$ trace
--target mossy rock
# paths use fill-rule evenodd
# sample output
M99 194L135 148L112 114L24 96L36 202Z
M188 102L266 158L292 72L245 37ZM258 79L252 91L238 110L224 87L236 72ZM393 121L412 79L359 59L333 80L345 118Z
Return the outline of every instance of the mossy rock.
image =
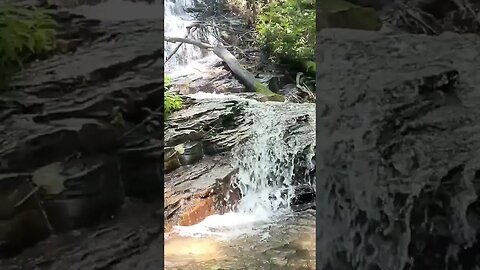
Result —
M305 61L304 64L304 68L308 75L309 74L315 75L316 73L316 63L313 61Z
M366 30L370 30L374 31L378 30L382 27L382 23L376 14L375 10L371 8L361 7L343 0L321 0L319 6L319 11L317 14L317 29L330 28L345 28Z
M277 94L270 90L264 85L258 82L255 83L255 88L256 92L261 94L265 95L267 100L272 101L276 101L281 102L285 101L285 98L281 95Z

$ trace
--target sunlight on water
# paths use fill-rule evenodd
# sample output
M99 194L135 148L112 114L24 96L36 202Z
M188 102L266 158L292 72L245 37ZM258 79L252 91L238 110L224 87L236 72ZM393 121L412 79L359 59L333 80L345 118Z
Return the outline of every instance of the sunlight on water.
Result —
M265 220L257 216L231 212L221 215L213 215L209 216L199 223L191 226L174 226L174 232L181 236L196 237L212 236L220 240L226 240L235 238L243 235L255 233L254 224Z
M183 238L179 237L174 239L170 241L165 244L165 256L169 257L172 256L190 256L190 258L201 260L210 259L221 256L221 253L218 246L218 241L206 238L199 239L193 238Z
M315 216L311 211L290 216L284 219L260 226L252 215L244 215L240 213L231 213L222 216L218 215L209 217L201 224L181 228L185 235L173 235L165 240L165 269L173 270L206 269L298 269L315 270ZM205 227L219 227L220 224L240 230L243 226L245 234L241 237L232 233L234 229L229 231L230 235L204 235ZM193 236L197 232L202 233L203 237Z

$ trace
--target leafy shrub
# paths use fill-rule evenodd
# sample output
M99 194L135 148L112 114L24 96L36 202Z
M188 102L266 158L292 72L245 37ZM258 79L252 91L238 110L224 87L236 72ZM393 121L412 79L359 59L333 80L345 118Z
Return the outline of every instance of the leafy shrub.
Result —
M265 44L270 50L274 57L288 58L294 61L305 62L314 60L315 32L315 19L316 15L315 4L315 0L272 0L261 13L258 18L257 25L257 30L259 41Z
M182 100L180 96L179 95L168 92L165 92L164 99L164 113L166 117L167 117L174 112L181 109L182 105Z
M55 44L56 24L52 17L45 10L37 8L30 9L16 6L8 2L0 3L0 81L4 81L9 74L22 67L23 63L36 55L41 55L48 52L54 48Z
M170 92L164 92L164 113L167 118L171 113L181 109L182 105L182 100L180 96L176 94ZM165 73L164 78L164 87L165 91L167 91L170 87L172 83L171 78L167 75Z

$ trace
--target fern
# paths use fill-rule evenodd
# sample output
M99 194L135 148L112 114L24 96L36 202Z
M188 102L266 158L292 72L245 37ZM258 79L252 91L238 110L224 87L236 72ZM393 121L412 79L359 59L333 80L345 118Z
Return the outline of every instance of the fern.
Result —
M0 4L0 82L5 81L8 76L15 71L22 68L25 62L35 56L44 54L54 49L55 45L56 23L46 10L38 8L29 9L24 7L18 7L7 1Z
M179 95L168 92L165 92L164 99L164 113L166 117L167 117L172 114L172 113L181 109L182 107L182 100L180 96Z

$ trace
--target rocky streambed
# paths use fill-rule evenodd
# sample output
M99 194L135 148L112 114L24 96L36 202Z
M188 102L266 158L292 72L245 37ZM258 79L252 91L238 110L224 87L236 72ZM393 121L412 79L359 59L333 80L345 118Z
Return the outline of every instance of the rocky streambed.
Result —
M161 196L163 189L163 129L161 113L163 106L163 52L162 43L163 23L160 19L148 18L133 20L100 20L85 17L79 13L59 8L52 13L59 24L59 52L49 58L30 63L13 78L8 88L0 94L1 114L0 127L0 180L0 252L3 257L15 257L2 261L1 269L63 269L64 264L80 269L100 267L117 263L119 258L126 258L136 253L135 249L154 239L161 239L161 215L155 217L154 213L162 207ZM143 201L157 199L157 204L143 207L144 211L133 211L134 218L127 215L126 219L133 222L122 222L124 213L143 205ZM80 260L95 250L94 260ZM102 239L110 239L108 244L101 245ZM139 224L136 220L149 220ZM87 239L79 240L87 234Z

